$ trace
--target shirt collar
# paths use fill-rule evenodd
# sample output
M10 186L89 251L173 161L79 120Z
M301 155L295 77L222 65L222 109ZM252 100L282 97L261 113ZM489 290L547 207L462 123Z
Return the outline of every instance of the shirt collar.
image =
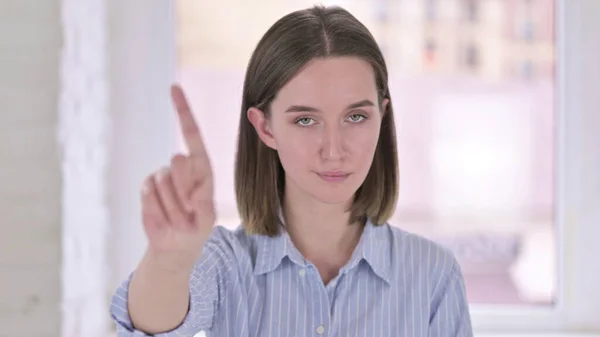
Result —
M257 275L268 273L276 269L282 262L283 258L288 257L293 262L301 266L303 266L307 263L301 254L292 243L288 233L283 228L281 232L277 237L272 237L261 235L258 240L257 255L254 270L254 274Z
M356 248L349 262L339 273L346 272L357 266L363 260L367 263L375 274L389 284L390 282L391 260L391 246L390 241L391 235L387 224L376 226L369 220L367 220L364 231Z
M348 263L340 271L341 274L349 271L355 267L363 260L367 263L375 274L389 284L390 280L391 261L390 240L390 232L386 225L376 226L369 220L365 223L365 228L357 246ZM254 272L255 275L269 273L277 268L285 257L289 258L293 262L301 266L305 265L306 261L302 255L292 243L288 233L284 229L277 237L259 236Z

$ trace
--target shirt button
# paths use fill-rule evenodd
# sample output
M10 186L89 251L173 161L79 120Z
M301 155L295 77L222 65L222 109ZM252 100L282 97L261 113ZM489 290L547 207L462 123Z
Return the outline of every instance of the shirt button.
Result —
M299 275L301 276L305 276L306 272L306 270L304 269L300 269L298 272Z
M324 333L325 329L326 328L322 325L319 325L316 329L317 334L321 335L322 334Z

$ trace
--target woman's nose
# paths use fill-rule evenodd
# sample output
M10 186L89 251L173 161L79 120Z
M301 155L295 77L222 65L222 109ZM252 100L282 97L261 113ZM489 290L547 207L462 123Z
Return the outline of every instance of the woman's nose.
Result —
M337 127L326 127L323 132L322 141L322 145L321 154L323 159L328 160L341 160L343 157L343 139L341 130Z

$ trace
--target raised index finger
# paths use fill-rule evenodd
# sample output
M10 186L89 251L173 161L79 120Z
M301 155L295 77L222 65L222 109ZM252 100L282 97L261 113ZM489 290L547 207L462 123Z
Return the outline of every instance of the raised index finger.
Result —
M180 86L174 84L171 88L171 95L173 103L177 111L178 116L182 133L187 146L192 156L197 156L206 157L206 152L203 140L198 126L192 113L184 93Z

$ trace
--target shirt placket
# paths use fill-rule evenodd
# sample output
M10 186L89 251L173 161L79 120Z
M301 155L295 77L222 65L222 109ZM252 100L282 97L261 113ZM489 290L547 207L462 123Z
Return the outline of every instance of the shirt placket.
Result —
M312 319L310 327L307 327L308 331L311 331L310 336L320 337L325 336L331 336L331 324L329 298L327 291L315 266L309 263L304 268L299 269L299 277L304 278L306 284L310 290L311 301L309 301L309 305L311 308Z

